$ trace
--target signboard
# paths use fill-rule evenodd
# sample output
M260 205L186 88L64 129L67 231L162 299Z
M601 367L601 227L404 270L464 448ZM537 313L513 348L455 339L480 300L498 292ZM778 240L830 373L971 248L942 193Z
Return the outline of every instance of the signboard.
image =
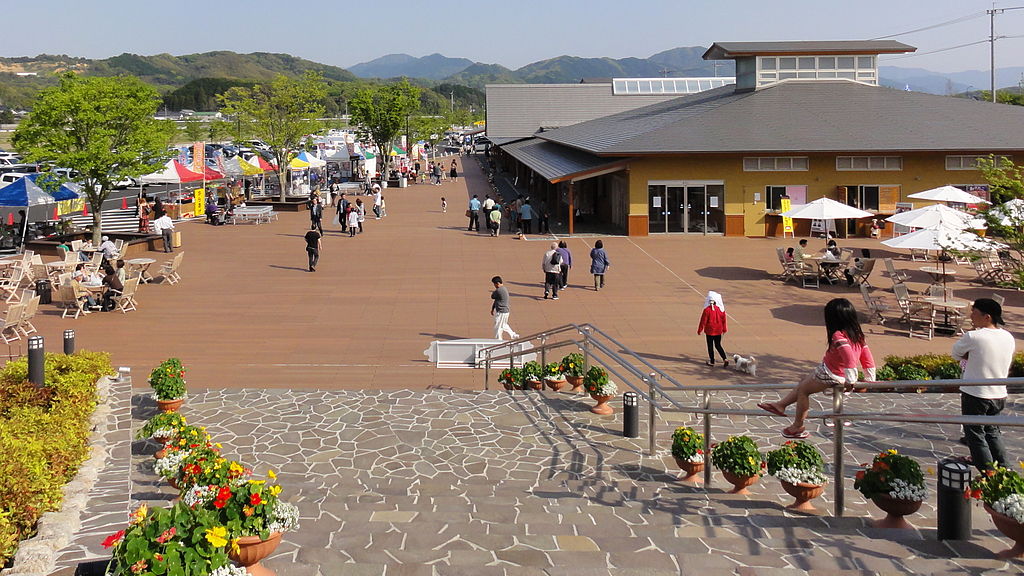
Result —
M826 224L827 226L828 232L835 236L836 233L835 220L826 220L812 219L810 227L811 235L819 234L825 237L826 233Z
M895 215L913 210L915 204L907 202L897 202L895 205ZM896 236L909 233L912 229L910 227L898 224L894 224L893 229L893 236Z
M657 208L661 208L662 206L662 200L661 196L653 196L652 199L652 207Z
M787 233L788 234L795 237L795 234L793 226L793 218L782 216L783 236L785 238ZM791 208L791 200L789 196L784 195L780 197L780 208L783 213L789 211Z
M203 142L195 142L193 145L193 161L192 170L199 173L205 173L205 146Z

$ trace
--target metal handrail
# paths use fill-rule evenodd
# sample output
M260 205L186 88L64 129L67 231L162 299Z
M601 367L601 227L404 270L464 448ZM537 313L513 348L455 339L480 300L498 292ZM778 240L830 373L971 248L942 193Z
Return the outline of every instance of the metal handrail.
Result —
M592 360L604 367L611 375L646 399L649 407L648 432L649 455L656 455L656 425L660 398L669 405L662 411L700 415L703 421L704 453L710 455L711 416L721 415L773 416L761 410L749 410L711 407L712 392L742 392L791 389L795 383L707 384L683 385L619 342L591 324L568 324L546 331L537 333L483 349L485 376L485 389L489 389L489 373L493 363L508 359L511 366L517 357L540 352L542 363L546 364L546 351L574 345L584 352L584 372L588 369ZM843 409L844 387L838 384L832 388L833 405L831 412L810 412L807 418L836 420L833 441L833 467L834 515L841 518L845 505L843 471L844 421L867 420L900 423L925 423L1024 427L1024 418L1009 416L971 416L916 413L898 415L872 412L845 413ZM980 385L1024 386L1024 378L1000 379L918 380L857 383L858 387L870 390L891 390ZM680 391L700 395L697 405L684 405L671 395ZM549 337L573 331L582 337L549 342ZM514 345L541 339L540 347L516 351ZM704 486L711 484L711 466L704 466ZM627 357L634 359L651 371L646 373L628 361ZM659 379L673 385L668 390L658 384ZM618 352L610 348L601 338L618 347ZM494 351L508 349L508 353L495 356ZM634 379L644 383L646 390L634 384ZM594 355L595 351L607 356L608 360ZM624 375L615 366L625 370Z

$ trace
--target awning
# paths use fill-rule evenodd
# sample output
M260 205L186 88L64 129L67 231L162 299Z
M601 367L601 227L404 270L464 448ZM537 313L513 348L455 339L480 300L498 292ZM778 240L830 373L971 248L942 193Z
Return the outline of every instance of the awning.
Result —
M612 159L604 158L536 138L532 138L505 145L499 148L524 164L552 183L556 183L569 180L580 180L625 169L628 159Z

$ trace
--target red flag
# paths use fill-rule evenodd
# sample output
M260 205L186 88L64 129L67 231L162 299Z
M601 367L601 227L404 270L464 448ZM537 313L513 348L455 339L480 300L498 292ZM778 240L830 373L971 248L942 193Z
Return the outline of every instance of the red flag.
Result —
M59 219L59 215L58 208L59 207L55 206L53 215L53 219L54 221L58 221Z
M7 220L7 225L9 226L13 226L14 224L14 214L9 212Z
M123 197L122 200L122 204L121 209L124 210L128 209L127 201L127 197Z
M82 212L82 216L88 216L88 207L87 203L83 202Z

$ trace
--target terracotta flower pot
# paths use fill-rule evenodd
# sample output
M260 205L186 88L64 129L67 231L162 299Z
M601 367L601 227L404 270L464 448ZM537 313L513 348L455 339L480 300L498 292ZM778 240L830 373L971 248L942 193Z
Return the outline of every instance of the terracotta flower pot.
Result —
M684 475L678 479L684 483L697 484L701 483L701 479L700 477L705 467L705 462L693 462L673 456L674 459L677 465L682 471Z
M614 413L614 409L607 403L614 397L611 395L599 395L591 394L591 397L598 403L589 409L593 414L605 415L609 415Z
M507 382L503 382L501 383L505 390L514 390L516 389L514 385L514 384Z
M909 529L913 529L913 526L905 520L904 516L916 513L922 505L922 501L895 499L887 495L876 495L870 499L883 511L888 515L883 519L874 521L873 526L877 528Z
M180 399L168 400L156 400L157 405L160 410L164 412L176 412L183 404L185 398L178 398Z
M1012 518L996 511L985 503L984 508L990 515L997 529L1005 536L1014 542L1014 546L1009 549L997 553L997 557L1001 559L1007 559L1020 558L1024 557L1024 525L1018 522Z
M786 481L780 481L783 488L789 495L795 498L795 502L785 507L788 509L803 512L817 512L817 510L810 501L818 497L824 492L824 485L801 483L794 484Z
M526 380L525 382L528 389L535 390L543 390L543 383L539 380Z
M559 392L562 388L566 386L567 382L565 379L556 379L558 380L550 379L545 379L545 382L550 389L555 392Z
M578 392L582 389L583 381L583 376L567 376L566 380L571 387L571 392Z
M178 478L171 477L173 478L168 478L167 480L170 486L175 489L180 491L180 485L177 479Z
M239 538L238 543L239 549L237 553L229 549L228 555L230 559L245 567L249 575L256 576L274 576L275 572L261 565L260 562L274 552L280 543L282 534L278 532L272 532L266 540L262 540L257 536L248 536Z
M746 476L740 476L724 470L722 470L722 474L727 482L733 485L733 489L728 493L746 495L750 494L747 488L753 485L758 481L759 477L758 475Z

